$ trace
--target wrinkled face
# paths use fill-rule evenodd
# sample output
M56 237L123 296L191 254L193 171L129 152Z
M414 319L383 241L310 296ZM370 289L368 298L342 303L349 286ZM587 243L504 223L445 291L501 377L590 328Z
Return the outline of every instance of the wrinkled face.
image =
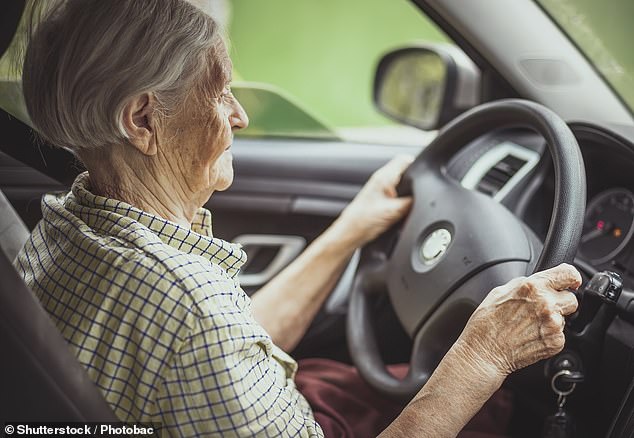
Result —
M234 131L248 127L248 118L243 108L231 92L230 83L231 64L227 55L225 73L222 84L217 83L218 77L205 78L206 83L196 87L197 91L190 94L184 103L181 110L168 118L164 133L169 144L167 149L173 151L173 156L169 158L172 171L183 179L187 189L193 193L207 193L209 197L213 191L221 191L227 189L233 181L233 172L231 147Z

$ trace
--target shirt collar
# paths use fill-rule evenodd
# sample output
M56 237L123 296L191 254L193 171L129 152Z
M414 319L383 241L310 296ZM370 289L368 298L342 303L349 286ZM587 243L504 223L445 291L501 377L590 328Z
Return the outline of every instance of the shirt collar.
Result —
M246 261L246 254L242 249L241 245L232 243L213 237L212 232L212 217L210 211L204 208L199 208L195 214L190 229L182 226L158 216L148 213L122 201L92 194L88 172L84 172L77 177L72 186L71 193L73 199L81 206L103 210L127 217L138 222L148 228L154 233L167 245L184 252L202 256L221 267L233 278L238 274L240 269Z

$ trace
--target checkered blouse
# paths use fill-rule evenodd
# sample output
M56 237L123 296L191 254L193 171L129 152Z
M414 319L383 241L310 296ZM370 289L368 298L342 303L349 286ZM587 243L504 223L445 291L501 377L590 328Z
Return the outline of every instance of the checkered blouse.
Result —
M199 210L190 230L119 201L90 193L88 173L78 175L69 194L47 194L42 201L43 218L15 262L25 281L36 294L77 357L120 419L124 421L161 422L170 436L323 436L304 397L296 389L293 379L297 367L295 361L273 344L269 335L252 317L249 298L239 287L237 275L247 256L239 246L211 236L211 213L203 208Z

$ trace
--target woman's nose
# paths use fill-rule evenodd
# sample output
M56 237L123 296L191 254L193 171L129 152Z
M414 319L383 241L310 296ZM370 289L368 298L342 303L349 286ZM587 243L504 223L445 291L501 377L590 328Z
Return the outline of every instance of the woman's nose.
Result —
M237 99L234 99L235 104L234 104L232 113L230 117L230 122L233 131L247 128L249 123L249 119L244 109L241 105Z

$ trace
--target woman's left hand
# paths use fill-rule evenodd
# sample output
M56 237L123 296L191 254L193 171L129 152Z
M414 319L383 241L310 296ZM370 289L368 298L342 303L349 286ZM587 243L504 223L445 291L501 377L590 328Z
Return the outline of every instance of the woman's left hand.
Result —
M412 202L411 198L397 198L396 187L404 171L414 159L407 156L398 156L375 172L355 198L345 209L329 229L316 239L299 256L252 297L252 311L256 319L270 334L275 343L287 351L291 351L297 344L335 285L346 266L350 257L355 250L376 237L408 212ZM297 293L298 284L302 285L302 293Z
M400 180L403 173L415 158L408 155L399 155L375 172L349 205L343 211L335 224L346 234L346 240L351 241L356 247L360 247L374 239L405 215L410 209L412 202L412 197L397 197L396 187Z

